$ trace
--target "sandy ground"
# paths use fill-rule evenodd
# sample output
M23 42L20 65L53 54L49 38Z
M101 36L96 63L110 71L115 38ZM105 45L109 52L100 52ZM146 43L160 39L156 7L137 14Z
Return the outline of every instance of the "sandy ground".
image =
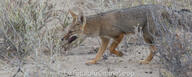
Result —
M16 77L21 77L25 76L30 77L159 77L159 72L160 66L158 63L158 59L156 56L150 64L146 64L142 65L138 63L140 59L141 60L144 59L148 55L149 51L148 47L144 46L133 45L129 45L129 47L125 49L122 44L126 41L122 41L122 42L117 49L123 52L125 56L119 57L109 53L108 49L104 54L102 59L96 64L90 65L86 65L85 62L94 58L98 49L99 45L98 40L96 39L89 38L82 44L78 47L73 49L70 51L68 51L66 55L59 56L55 57L51 62L50 57L51 56L39 56L38 60L34 60L33 58L29 57L27 57L24 61L25 64L21 67L23 72L19 72ZM5 63L1 62L0 75L0 77L12 77L16 72L18 68L13 65L9 65L5 66ZM45 64L46 60L47 58L47 64L46 62Z
M123 48L121 44L118 49L119 51L123 50L124 56L122 57L118 57L114 55L110 54L108 50L105 53L102 59L97 64L91 65L86 65L85 62L95 57L96 53L93 47L96 46L97 48L98 44L95 43L97 42L92 41L88 40L90 41L86 41L88 45L85 44L85 46L79 47L70 51L69 55L64 58L67 58L66 64L64 64L64 67L66 67L66 70L64 71L73 72L73 71L78 72L91 73L91 74L97 72L95 73L100 73L92 76L99 77L96 75L103 75L100 77L123 77L123 75L128 75L124 77L159 77L159 70L160 66L157 61L157 58L154 59L150 64L142 65L138 63L139 60L144 59L147 55L149 51L147 47L141 46L131 46L126 49ZM111 73L114 73L114 75L111 75ZM109 74L106 76L105 76L106 74L105 73ZM89 47L85 47L87 46L91 46ZM73 76L76 77L76 75Z

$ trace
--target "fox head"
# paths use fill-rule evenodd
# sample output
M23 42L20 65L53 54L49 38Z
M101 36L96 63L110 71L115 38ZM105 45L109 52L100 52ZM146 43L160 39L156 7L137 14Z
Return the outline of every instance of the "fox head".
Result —
M70 10L69 11L69 12L71 15L73 19L72 24L67 27L67 32L62 39L63 41L64 39L68 41L68 43L72 43L74 41L79 37L80 37L80 35L83 31L83 29L86 23L86 17L83 15L82 10L79 15L77 15L73 12Z

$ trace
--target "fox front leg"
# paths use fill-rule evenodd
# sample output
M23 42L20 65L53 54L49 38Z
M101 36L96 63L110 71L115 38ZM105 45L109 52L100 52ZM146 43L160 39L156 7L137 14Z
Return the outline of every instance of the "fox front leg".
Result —
M123 38L124 36L124 34L120 34L118 37L114 38L114 41L112 43L110 47L110 51L111 53L121 57L122 55L123 57L123 53L116 50L114 49L117 48L117 47Z
M104 37L100 37L102 42L101 47L100 47L98 52L97 53L95 58L94 59L87 62L85 63L89 65L90 64L96 64L97 61L100 60L103 54L106 49L109 42L109 39Z

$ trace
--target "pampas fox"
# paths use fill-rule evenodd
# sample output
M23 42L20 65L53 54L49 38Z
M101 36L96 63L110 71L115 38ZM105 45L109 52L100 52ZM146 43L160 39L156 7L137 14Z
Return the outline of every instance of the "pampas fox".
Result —
M73 18L73 21L71 25L69 26L67 34L63 37L71 43L72 42L77 38L82 36L76 36L76 34L83 34L89 37L95 37L99 36L101 40L101 46L94 59L85 63L90 64L95 64L102 56L107 47L110 40L111 39L113 39L113 41L109 48L111 53L117 55L117 56L121 56L124 54L116 50L116 48L121 41L125 34L130 34L134 33L136 25L137 26L142 28L142 29L144 41L149 44L150 44L150 53L148 57L140 62L140 63L144 64L148 64L152 59L156 50L156 47L153 45L154 41L152 34L156 35L157 31L156 32L155 26L153 22L152 16L154 13L154 16L159 16L167 13L166 8L162 6L158 5L141 5L143 6L138 6L129 8L119 9L105 12L89 16L84 16L82 13L78 15L73 12L69 10L69 11Z

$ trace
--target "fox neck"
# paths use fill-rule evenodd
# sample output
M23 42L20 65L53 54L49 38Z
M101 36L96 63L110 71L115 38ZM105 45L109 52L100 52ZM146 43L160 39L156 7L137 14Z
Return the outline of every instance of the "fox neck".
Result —
M81 31L82 29L82 33L89 37L94 37L99 36L100 32L100 25L97 23L95 22L98 21L91 18L87 18L87 20L85 24L83 25Z

